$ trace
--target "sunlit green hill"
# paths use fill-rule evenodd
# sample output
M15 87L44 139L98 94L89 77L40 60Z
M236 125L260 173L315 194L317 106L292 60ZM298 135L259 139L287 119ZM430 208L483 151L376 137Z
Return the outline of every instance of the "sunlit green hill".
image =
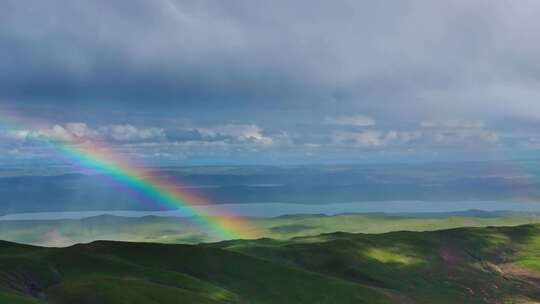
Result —
M0 250L0 260L2 295L0 299L14 303L92 303L279 303L363 303L389 303L381 292L350 282L227 250L202 246L107 242L95 242L62 249L52 249L25 247L10 243L3 243Z
M463 228L428 232L395 232L383 234L362 234L334 233L288 240L261 239L255 240L240 240L209 244L189 245L114 242L102 241L62 248L35 247L6 242L0 243L0 303L253 303L534 303L540 300L540 224L514 227Z

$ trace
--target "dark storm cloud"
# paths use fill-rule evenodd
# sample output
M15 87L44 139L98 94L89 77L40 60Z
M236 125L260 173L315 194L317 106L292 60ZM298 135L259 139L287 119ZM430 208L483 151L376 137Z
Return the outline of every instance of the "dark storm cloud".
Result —
M506 139L526 138L540 121L540 29L537 25L540 15L540 4L536 1L429 1L425 0L392 2L372 1L179 1L170 0L22 1L7 0L0 3L0 104L48 115L62 123L79 120L94 126L117 126L108 133L134 136L135 140L147 140L136 133L149 128L164 130L156 136L174 142L254 142L267 146L283 143L314 148L321 146L384 147L391 145L405 146L420 142L425 147L467 142L503 145ZM482 128L463 128L468 124L479 124ZM421 124L432 124L438 128L424 128ZM138 130L125 127L132 123Z
M540 33L535 24L540 11L537 2L452 1L443 3L430 1L401 1L393 4L364 1L321 2L317 1L274 1L265 3L250 1L138 1L29 1L3 1L0 13L1 74L0 79L1 97L25 100L48 99L67 102L95 100L158 103L188 103L200 105L222 103L233 105L245 104L286 103L289 107L329 103L341 105L343 113L353 108L377 114L385 104L401 110L421 104L428 106L425 112L437 112L437 107L481 111L485 106L495 103L513 102L522 107L529 104L522 100L539 96L536 85L540 76L538 44L534 38ZM495 111L506 107L497 103ZM512 110L522 114L517 107Z
M2 10L0 40L3 55L0 64L3 72L0 81L3 97L36 98L55 98L59 101L64 100L105 98L115 100L164 101L181 98L198 102L268 96L283 97L302 81L300 75L292 76L294 70L286 67L293 63L290 56L283 53L270 56L282 43L275 41L280 31L264 33L270 29L250 30L244 16L235 16L225 9L212 9L212 4L195 6L164 1L99 1L90 3L77 1L67 3L62 1L44 2L37 1L31 4L8 2Z

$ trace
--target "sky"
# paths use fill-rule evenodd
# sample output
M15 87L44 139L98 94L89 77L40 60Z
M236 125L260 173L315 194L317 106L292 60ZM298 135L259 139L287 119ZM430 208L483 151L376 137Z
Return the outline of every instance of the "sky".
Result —
M48 160L52 152L40 147L35 138L52 135L72 142L97 141L128 158L157 165L411 162L535 158L540 147L540 33L540 2L531 0L511 1L454 0L450 1L189 1L161 0L31 1L5 0L0 3L0 114L0 122L9 115L23 116L28 123L0 131L0 163L29 163Z

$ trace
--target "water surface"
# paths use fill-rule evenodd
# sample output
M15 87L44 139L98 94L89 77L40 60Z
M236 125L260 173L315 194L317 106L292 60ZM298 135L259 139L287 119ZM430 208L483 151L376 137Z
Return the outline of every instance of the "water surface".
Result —
M473 209L488 211L501 211L540 212L540 202L503 202L481 201L436 202L414 201L388 201L386 202L362 202L342 203L318 205L306 204L276 203L230 204L221 204L220 208L230 213L241 216L268 217L296 214L318 214L333 215L343 213L368 213L373 212L396 213L448 212L463 211ZM109 211L105 210L91 211L43 212L27 213L17 213L0 216L0 221L11 220L44 220L67 219L78 219L107 214L112 215L130 217L139 217L151 215L158 216L184 216L190 213L182 207L177 210L165 211ZM211 207L203 206L202 209L209 214L221 215Z

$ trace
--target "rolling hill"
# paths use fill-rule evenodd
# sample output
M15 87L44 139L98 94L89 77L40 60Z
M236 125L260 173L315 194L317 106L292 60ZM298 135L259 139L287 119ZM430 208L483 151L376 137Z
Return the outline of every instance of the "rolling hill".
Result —
M540 225L524 225L513 227L463 228L426 232L394 232L383 234L365 234L335 233L281 240L270 239L240 240L194 245L139 243L100 241L63 248L45 248L6 242L0 243L0 303L7 303L249 303L533 303L540 300Z

